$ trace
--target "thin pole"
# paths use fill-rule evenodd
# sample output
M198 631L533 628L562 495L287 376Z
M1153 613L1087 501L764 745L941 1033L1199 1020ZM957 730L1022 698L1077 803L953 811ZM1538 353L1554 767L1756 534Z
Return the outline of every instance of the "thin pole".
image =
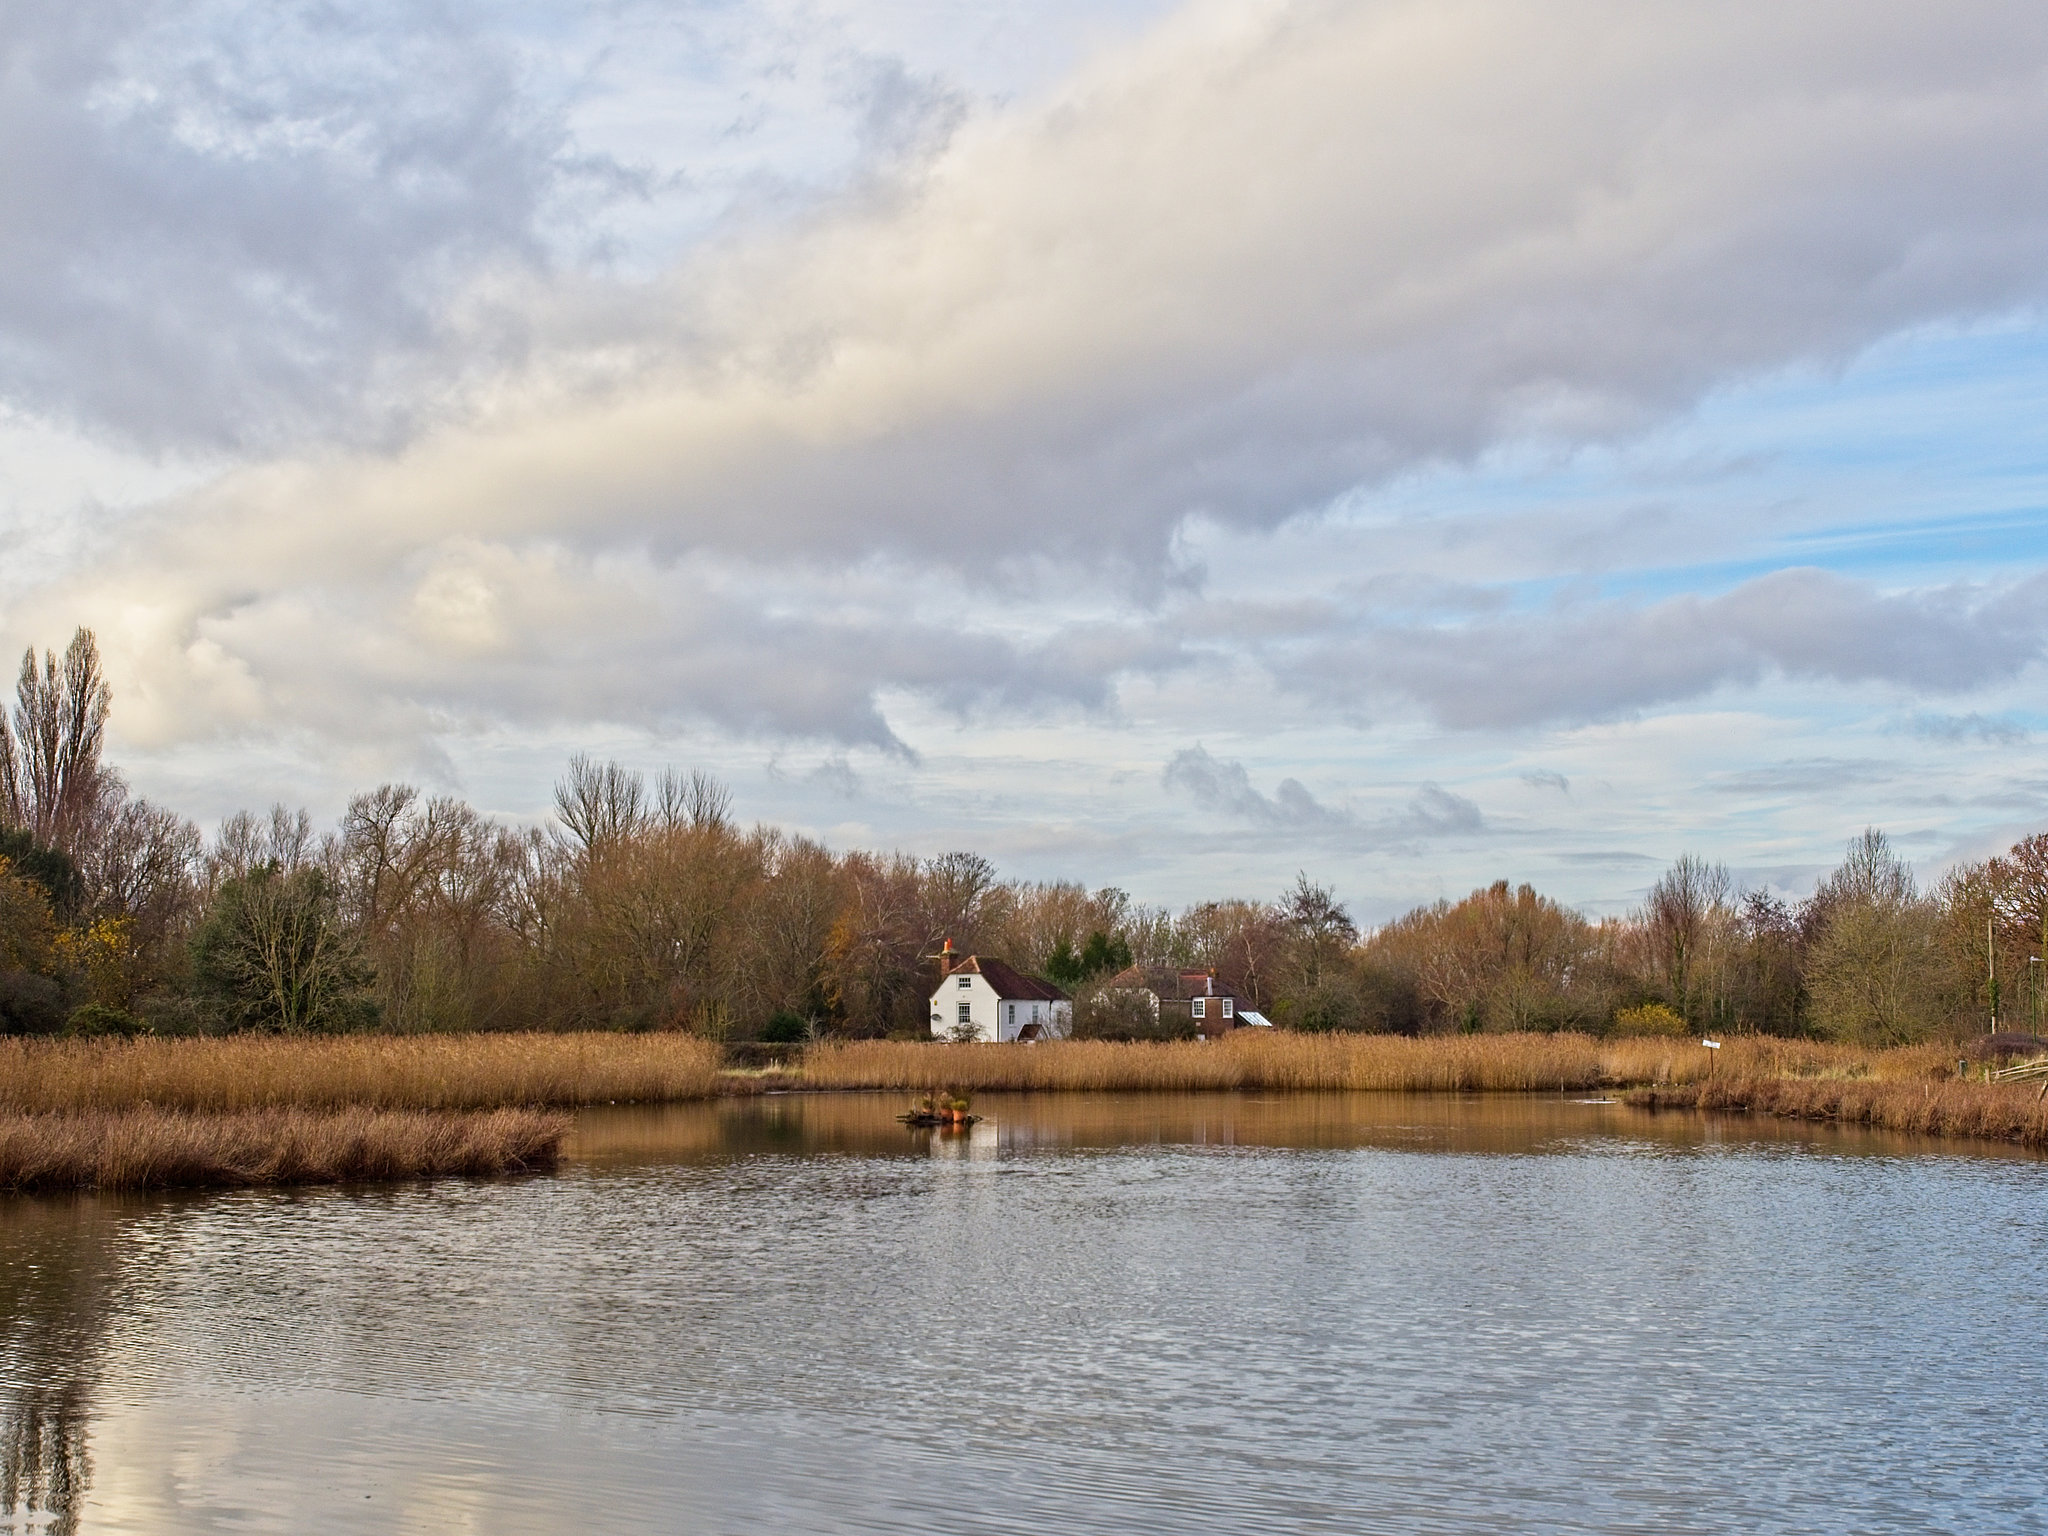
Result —
M1998 1026L1998 1002L1993 935L1994 916L1987 916L1987 973L1990 1008L1990 1033L1996 1034Z

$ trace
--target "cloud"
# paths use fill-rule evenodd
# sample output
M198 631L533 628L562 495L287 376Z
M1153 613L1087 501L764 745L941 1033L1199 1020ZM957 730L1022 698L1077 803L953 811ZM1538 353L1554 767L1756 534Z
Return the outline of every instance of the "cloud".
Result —
M1351 705L1405 697L1445 725L1465 729L1513 728L1608 719L1776 676L1850 684L1872 683L1932 693L1961 691L2011 679L2043 655L2048 574L2010 585L1965 585L1891 593L1828 572L1796 568L1754 579L1718 596L1688 595L1647 604L1611 600L1568 603L1555 609L1452 624L1375 624L1373 616L1304 612L1273 621L1263 644L1252 642L1289 686L1311 698Z
M371 440L431 413L449 385L516 349L520 328L487 319L481 289L545 270L543 223L560 194L606 169L569 156L562 123L526 93L510 49L448 7L200 0L158 5L18 0L0 18L0 205L14 211L0 225L0 400L154 447L205 448Z
M855 799L860 795L863 785L861 777L842 753L827 758L804 776L804 781L842 799Z
M1520 776L1523 783L1533 788L1544 789L1554 789L1563 794L1570 794L1570 781L1567 776L1554 770L1536 770L1524 773Z
M1205 808L1264 827L1301 830L1324 830L1356 826L1350 814L1321 805L1296 778L1283 779L1270 799L1255 788L1241 762L1218 760L1199 745L1178 751L1162 772L1162 783L1169 788L1184 790Z
M889 581L869 592L848 575L807 580L702 561L664 568L562 548L466 542L439 546L384 579L336 592L306 585L226 595L218 610L195 617L156 601L146 584L133 590L100 636L121 687L123 736L150 747L191 738L196 722L225 733L293 728L394 744L426 732L620 725L655 731L708 724L732 735L822 741L910 756L877 702L884 689L914 692L965 720L992 712L1101 712L1111 705L1105 677L1145 654L1146 641L1101 628L1034 640L959 632L935 616L905 615Z
M1431 783L1421 786L1403 809L1370 820L1321 803L1295 778L1282 779L1270 798L1254 787L1243 764L1234 760L1219 760L1199 745L1176 752L1161 774L1165 787L1183 791L1205 809L1267 831L1323 834L1358 850L1411 846L1424 839L1476 833L1486 826L1477 804Z
M1767 795L1805 794L1851 787L1886 783L1899 775L1899 765L1872 759L1817 758L1779 763L1715 776L1711 786L1718 792L1752 798Z
M1973 712L1959 715L1924 711L1915 714L1906 726L1910 733L1923 739L1951 743L1969 741L2008 746L2021 745L2031 740L2032 732L2009 721Z
M1118 678L1240 651L1301 696L1354 709L1403 698L1449 726L1488 728L1605 718L1776 674L1950 691L2009 676L2040 648L2026 593L1881 593L1815 572L1782 572L1717 596L1396 624L1367 611L1307 634L1179 628L1173 541L1192 520L1267 530L1355 487L1532 437L1575 444L1627 434L1759 371L1844 360L1884 335L2048 299L2048 12L2019 0L1646 7L1617 0L1392 0L1188 8L1036 100L966 111L943 83L882 65L862 85L867 153L889 176L703 242L655 280L627 282L548 257L579 160L503 45L439 11L178 7L11 10L0 96L9 206L49 209L0 233L0 384L18 404L159 442L297 443L129 523L9 619L57 633L79 618L131 633L126 675L161 741L289 720L309 730L442 730L475 720L710 718L735 730L898 747L881 699L903 689L956 709L1109 709ZM891 572L892 593L845 612L829 589L843 571ZM1281 787L1265 803L1305 826L1323 809Z

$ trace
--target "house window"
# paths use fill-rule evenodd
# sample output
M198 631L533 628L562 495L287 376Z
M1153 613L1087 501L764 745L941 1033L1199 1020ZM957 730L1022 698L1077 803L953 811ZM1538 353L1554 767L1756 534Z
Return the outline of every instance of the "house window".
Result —
M1012 1025L1016 1024L1016 1006L1013 1002L1007 1005L1008 1019L1008 1023Z
M957 980L957 986L961 988L967 988L971 986L972 982L972 977L967 975L962 975Z
M1191 1000L1191 1016L1196 1019L1201 1019L1205 1017L1205 1009L1206 999L1202 997L1197 997Z
M972 1023L971 1008L972 1006L970 1002L963 1001L958 1004L958 1024L967 1025Z
M1224 998L1221 1003L1221 1015L1225 1018L1233 1018L1234 1010L1234 999Z

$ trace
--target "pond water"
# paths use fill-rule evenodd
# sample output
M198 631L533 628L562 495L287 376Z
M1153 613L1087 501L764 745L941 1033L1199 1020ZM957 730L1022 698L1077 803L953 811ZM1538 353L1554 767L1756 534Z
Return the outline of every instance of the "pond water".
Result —
M515 1181L158 1198L0 1201L0 1531L113 1532L1529 1532L2028 1531L2048 1529L2040 1444L2048 1385L2048 1163L2001 1149L1547 1098L1153 1096L985 1097L966 1136L905 1130L898 1096L823 1095L585 1114L563 1173Z

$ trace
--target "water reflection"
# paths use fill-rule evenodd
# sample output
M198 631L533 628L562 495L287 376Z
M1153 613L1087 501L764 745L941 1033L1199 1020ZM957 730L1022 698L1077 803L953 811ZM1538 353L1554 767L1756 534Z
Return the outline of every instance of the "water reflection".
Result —
M0 1202L0 1394L10 1506L0 1530L105 1533L715 1531L1612 1533L2039 1528L2033 1448L2048 1387L2048 1166L2002 1152L1739 1117L1717 1120L1549 1098L986 1095L966 1136L906 1130L897 1095L827 1095L586 1114L559 1177L118 1202Z
M121 1212L108 1202L15 1200L7 1210L0 1253L0 1521L3 1529L63 1536L75 1531L91 1477L87 1438L90 1390L114 1287Z
M572 1159L599 1167L696 1161L790 1153L976 1160L1075 1150L1143 1147L1357 1149L1526 1155L1572 1152L1594 1143L1676 1153L1726 1147L1810 1149L1846 1155L1984 1155L2040 1161L2042 1155L1998 1143L1965 1143L1855 1127L1824 1126L1764 1117L1648 1111L1610 1100L1572 1096L1361 1093L1295 1094L984 1094L972 1106L984 1118L967 1133L904 1127L895 1119L906 1107L904 1096L879 1093L775 1094L712 1104L607 1107L582 1112L568 1147Z

